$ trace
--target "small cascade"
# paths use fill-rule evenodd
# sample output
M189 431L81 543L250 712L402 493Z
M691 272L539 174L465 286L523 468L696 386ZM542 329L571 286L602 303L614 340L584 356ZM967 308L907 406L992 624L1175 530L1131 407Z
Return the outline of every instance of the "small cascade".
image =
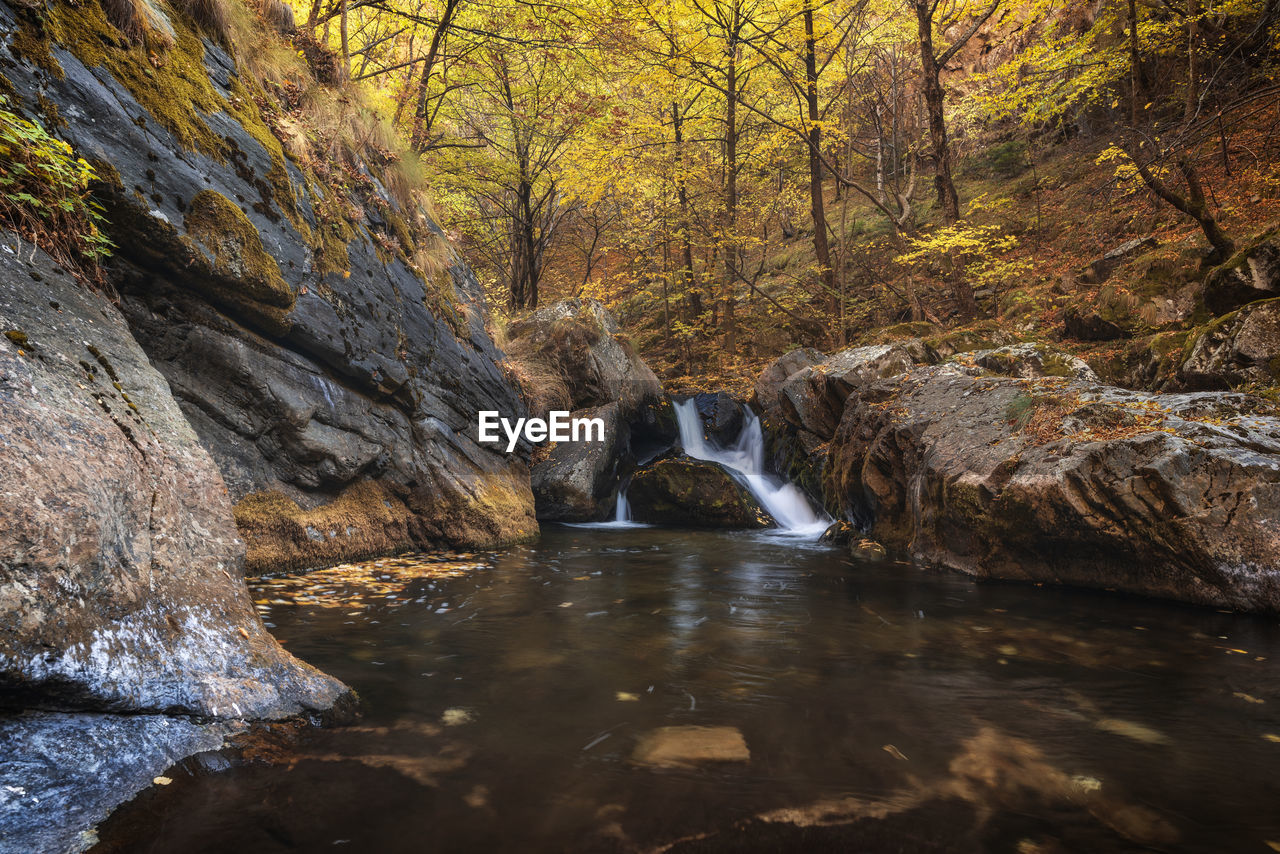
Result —
M614 522L623 523L628 523L632 521L630 506L626 496L626 490L627 484L624 482L619 488L616 499Z
M792 534L818 536L832 523L826 514L816 510L802 491L794 484L764 471L764 438L760 419L748 408L744 407L744 425L735 441L727 448L720 448L706 439L694 399L690 398L683 401L673 401L682 446L689 457L722 465L749 491L761 506L775 519L782 530Z

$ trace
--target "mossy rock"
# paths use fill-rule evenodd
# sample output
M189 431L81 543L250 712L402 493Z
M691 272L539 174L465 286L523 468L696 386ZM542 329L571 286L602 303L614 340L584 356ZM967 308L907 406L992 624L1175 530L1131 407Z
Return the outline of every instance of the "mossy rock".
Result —
M264 249L257 229L240 208L215 190L203 190L192 199L183 222L189 235L212 255L212 269L217 276L236 282L244 296L270 306L286 309L292 307L295 297L293 290L284 280L274 259Z
M691 527L733 529L756 529L766 527L772 522L746 490L731 477L726 470L715 464L686 458L675 458L662 460L637 472L633 477L627 492L634 520L642 522Z

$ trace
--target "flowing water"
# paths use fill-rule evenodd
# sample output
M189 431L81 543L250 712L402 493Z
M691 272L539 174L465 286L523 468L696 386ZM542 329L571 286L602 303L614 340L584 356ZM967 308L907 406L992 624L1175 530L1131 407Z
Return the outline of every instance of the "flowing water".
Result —
M495 554L384 560L254 585L265 618L292 652L352 684L362 696L364 716L356 725L330 728L279 726L246 740L239 750L189 759L101 826L99 852L258 852L803 851L929 852L1270 851L1280 842L1280 628L1272 621L1107 594L967 581L895 563L858 564L844 551L769 533L695 532L636 526L611 529L548 528L540 542Z
M705 437L694 399L690 397L682 401L672 401L678 425L681 445L687 455L696 459L717 463L726 468L776 521L781 529L797 536L816 536L831 524L831 519L815 510L806 496L796 485L765 471L763 430L758 417L748 408L744 408L744 424L735 442L729 448L721 448Z

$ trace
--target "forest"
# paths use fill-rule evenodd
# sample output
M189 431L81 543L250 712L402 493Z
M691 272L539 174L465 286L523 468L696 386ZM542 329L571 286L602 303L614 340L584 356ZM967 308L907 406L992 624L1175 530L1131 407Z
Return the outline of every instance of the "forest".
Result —
M1177 293L1201 271L1226 260L1280 214L1276 168L1278 5L1270 0L1093 2L924 0L542 3L317 0L293 6L300 33L334 52L338 72L363 89L421 167L441 222L468 253L500 318L564 297L598 297L619 313L643 352L672 380L707 368L734 377L797 344L831 347L885 338L882 328L928 337L959 329L992 343L1055 336L1051 318L1069 305L1113 319L1128 339L1186 329L1194 314ZM1162 247L1104 287L1078 282L1088 263L1129 240L1146 238Z

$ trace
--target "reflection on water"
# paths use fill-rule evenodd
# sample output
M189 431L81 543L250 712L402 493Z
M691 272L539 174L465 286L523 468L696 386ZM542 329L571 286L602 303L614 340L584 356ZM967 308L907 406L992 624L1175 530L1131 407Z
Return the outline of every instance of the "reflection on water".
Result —
M1280 851L1280 677L1280 631L1272 621L1101 594L969 582L896 564L855 564L841 551L765 533L683 532L652 528L586 529L547 530L541 543L497 554L376 562L256 587L263 615L291 651L358 688L366 713L357 726L323 730L280 725L263 732L236 754L190 760L102 827L100 851L687 851L797 850L1065 852L1072 851Z

